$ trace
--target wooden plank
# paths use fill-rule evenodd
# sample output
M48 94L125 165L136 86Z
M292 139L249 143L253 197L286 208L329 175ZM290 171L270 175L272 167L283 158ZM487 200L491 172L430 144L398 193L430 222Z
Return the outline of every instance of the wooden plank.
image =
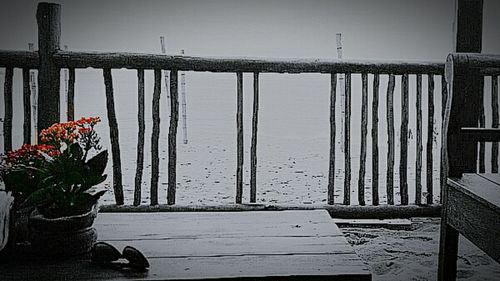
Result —
M448 91L446 79L445 75L442 75L441 78L441 118L442 122L441 129L441 138L442 144L440 146L445 147L443 135L445 131L445 121L446 105L448 101ZM446 161L443 156L445 154L443 149L441 149L440 173L440 190L441 194L440 199L441 204L443 200L443 194L446 187L446 183L447 173L445 165Z
M254 91L253 100L252 127L251 153L251 167L250 190L250 202L255 204L256 200L257 180L256 181L257 169L257 144L258 122L259 100L259 73L255 71L254 75L253 86Z
M458 189L450 188L448 196L449 203L446 208L447 214L447 223L458 231L496 261L500 263L500 245L496 237L500 237L500 205L498 205L500 196L496 196L495 203L498 204L494 206L482 204L485 199L491 202L490 198L483 198L484 193L480 194L474 186L463 186L474 193L463 192ZM497 195L500 194L500 186L495 185ZM482 200L478 200L479 195Z
M433 152L434 130L434 75L428 75L428 117L427 132L426 159L426 173L427 171L426 180L427 191L426 200L427 204L433 204Z
M4 117L3 124L4 146L4 151L6 152L12 150L12 129L13 107L13 67L7 67L5 72L4 89Z
M28 68L23 68L22 72L23 84L23 141L24 144L31 144L31 103L30 80L30 73Z
M133 205L136 206L140 205L141 201L141 195L142 181L144 161L144 153L145 131L145 100L144 77L144 69L137 69L138 83L138 122L137 151L136 170L135 179L134 196L134 200Z
M58 51L53 57L57 65L63 68L71 67L80 68L106 68L153 69L157 68L166 69L176 69L180 71L232 72L291 73L360 73L364 72L369 73L390 74L417 73L426 74L430 73L440 75L444 70L444 64L440 62L418 62L396 61L353 60L317 59L278 58L220 57L202 57L161 55L119 52L72 52ZM0 52L0 63L2 62Z
M421 181L422 175L422 153L423 149L422 140L422 75L418 74L417 76L416 107L416 117L417 121L416 128L417 126L416 141L416 158L415 173L416 177L415 196L415 204L420 205L422 202L422 185ZM433 130L430 132L432 137Z
M38 26L39 67L38 78L38 113L37 121L38 119L37 129L40 131L49 127L53 124L59 122L60 118L60 69L55 63L52 55L60 49L61 28L60 19L60 5L52 3L39 3L36 15Z
M201 257L187 258L149 258L150 266L148 271L143 272L131 270L127 271L119 271L93 264L88 260L66 260L56 261L40 260L35 263L11 264L2 271L2 280L8 281L15 280L73 280L77 281L100 280L207 280L207 276L216 280L281 280L372 280L367 266L361 264L358 257L354 254L344 255L288 255L266 256L255 255L245 256Z
M387 162L387 180L386 184L387 192L387 204L392 205L394 204L394 172L395 144L394 121L394 108L393 104L395 83L395 77L392 73L389 76L387 91L387 131L388 137L387 144L388 142Z
M366 73L362 73L362 98L361 121L361 137L360 160L360 165L358 181L358 199L359 205L365 205L364 192L365 184L366 162L367 131L368 117L368 76Z
M165 239L142 239L110 240L106 241L120 249L132 244L135 248L142 249L143 254L149 257L159 258L163 257L174 258L197 257L237 256L254 255L272 255L307 254L312 255L316 254L320 255L333 254L353 254L353 248L348 244L343 236L331 236L313 237L309 236L295 237L286 236L284 237L229 237L178 239L179 238Z
M498 128L499 126L499 120L498 97L498 76L494 76L492 77L491 86L491 96L492 118L492 127L494 128ZM491 161L491 169L492 173L498 173L498 142L493 142L492 144Z
M160 125L160 106L161 84L161 69L154 69L154 88L152 104L152 116L153 124L151 142L151 175L150 198L150 205L158 205L158 191L159 169L159 147Z
M169 156L168 169L168 181L167 200L167 204L171 205L175 204L176 190L176 164L177 156L176 143L178 123L178 110L179 106L178 99L178 70L171 70L170 75L170 100L171 104L170 121L168 139L168 152Z
M500 212L500 176L497 174L473 174L465 173L462 178L458 179L449 179L447 183L472 197L475 200L480 202L489 208L495 210L496 212Z
M344 180L344 194L343 205L350 205L350 192L351 176L350 141L350 128L351 106L351 73L345 73L345 99L344 110L345 114L344 133L344 159L345 163L344 168L345 173Z
M409 98L408 94L409 90L408 79L408 74L402 75L401 90L402 94L401 99L401 118L400 141L400 162L399 171L400 185L401 205L408 205L408 184L407 180L408 148L408 128L409 106Z
M68 90L67 111L67 121L71 121L75 120L75 110L74 106L75 88L75 69L70 67L69 71L68 86Z
M379 93L379 89L380 79L378 74L374 74L373 89L372 112L372 205L377 206L379 203L379 196L378 192L379 188L379 160L378 137L378 121Z
M39 65L39 57L38 52L33 52L32 50L28 51L6 50L0 50L0 67L26 68L33 69L38 69Z
M115 197L115 201L117 205L123 205L124 203L122 180L121 163L119 140L119 132L115 110L115 106L114 99L112 77L111 69L103 69L103 73L105 86L106 100L107 114L110 131L110 137L112 153L113 171L113 189Z
M236 193L235 202L238 204L242 203L243 181L243 164L244 160L243 139L244 138L243 131L243 73L238 71L237 76L237 112L236 116L237 130L237 156L236 179Z
M330 142L329 165L329 177L327 197L327 202L330 206L334 204L335 180L335 157L336 135L336 121L335 123L336 115L335 111L336 103L337 74L332 72L331 76L330 87Z

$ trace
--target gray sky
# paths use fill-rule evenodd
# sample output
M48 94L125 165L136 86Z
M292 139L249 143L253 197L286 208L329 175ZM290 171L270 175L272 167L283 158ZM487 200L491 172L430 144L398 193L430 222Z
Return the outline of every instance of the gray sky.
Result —
M307 1L289 0L267 0L239 1L224 0L106 1L87 0L83 1L54 1L62 4L62 45L67 44L71 50L106 51L125 51L155 53L159 52L159 35L166 35L168 52L177 54L183 48L187 54L205 56L315 57L327 58L336 56L335 45L335 33L343 32L344 58L359 59L384 59L443 60L452 49L452 29L454 13L454 0L311 0ZM26 49L28 42L36 42L36 1L18 0L4 3L0 12L0 49ZM500 0L485 0L484 15L483 53L500 53Z

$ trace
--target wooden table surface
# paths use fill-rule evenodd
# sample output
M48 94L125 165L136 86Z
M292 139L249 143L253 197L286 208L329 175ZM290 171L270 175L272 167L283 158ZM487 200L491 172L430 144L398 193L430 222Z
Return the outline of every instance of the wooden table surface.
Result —
M0 265L0 275L2 280L192 280L213 279L234 280L243 278L249 280L371 280L371 274L368 268L356 254L325 210L307 211L206 212L174 213L100 213L95 224L98 231L99 241L105 241L114 245L121 251L127 244L141 250L149 260L151 267L147 272L119 271L97 266L84 259L72 259L60 261L39 260L35 263L31 262Z

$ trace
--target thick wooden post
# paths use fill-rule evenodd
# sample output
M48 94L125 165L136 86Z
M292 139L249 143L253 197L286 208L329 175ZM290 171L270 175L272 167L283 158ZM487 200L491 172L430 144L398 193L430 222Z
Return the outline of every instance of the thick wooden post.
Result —
M52 55L60 49L60 37L61 33L60 20L60 5L52 3L39 3L37 11L39 54L40 63L39 67L38 80L39 89L38 96L38 131L50 127L54 123L59 122L60 118L60 69L53 63Z
M465 172L476 172L477 144L468 140L462 140L460 134L461 127L476 127L478 122L478 93L483 91L484 81L480 74L449 68L454 64L453 58L449 57L447 63L447 81L450 85L449 100L446 107L445 119L448 123L448 127L443 129L443 144L442 155L444 162L444 176L446 181L447 173L452 177L459 177ZM456 33L455 52L481 52L482 40L482 24L483 0L456 0ZM442 195L442 201L443 207L441 220L438 280L455 280L456 276L458 245L458 232L447 224L447 186L445 183ZM452 98L458 96L457 92L462 94L457 98Z

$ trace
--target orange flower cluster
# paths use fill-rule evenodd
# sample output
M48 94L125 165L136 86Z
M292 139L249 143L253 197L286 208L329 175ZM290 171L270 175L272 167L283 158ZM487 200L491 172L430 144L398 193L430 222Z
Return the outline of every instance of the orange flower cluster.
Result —
M13 151L8 152L5 159L6 163L11 164L25 164L36 159L41 159L41 153L45 153L52 157L57 156L61 153L54 146L45 144L33 145L28 144L24 144L20 149Z
M81 136L89 133L97 123L101 121L99 117L83 117L76 121L71 121L63 123L58 123L54 124L48 128L41 131L40 136L40 141L43 143L49 143L56 146L60 146L62 143L70 144L78 140Z

